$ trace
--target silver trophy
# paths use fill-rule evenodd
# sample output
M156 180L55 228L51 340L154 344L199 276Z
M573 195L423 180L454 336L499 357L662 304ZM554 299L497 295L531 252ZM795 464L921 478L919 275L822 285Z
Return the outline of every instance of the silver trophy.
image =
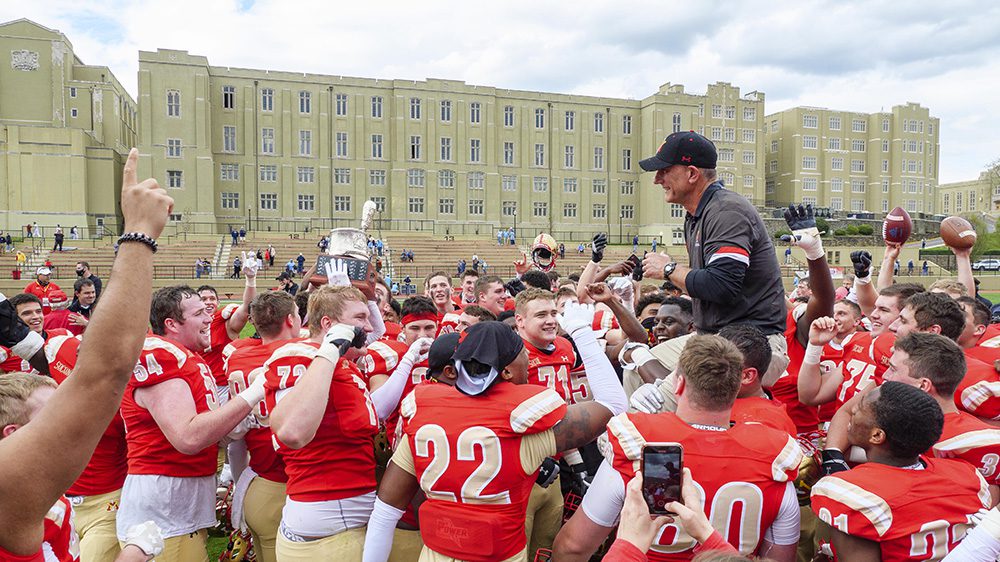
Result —
M348 275L352 280L365 281L372 275L374 269L371 265L371 256L368 245L368 238L367 231L370 227L376 210L376 204L369 200L364 203L362 211L361 228L335 228L330 231L327 251L325 255L321 254L318 258L316 272L321 275L326 271L326 265L332 257L345 258L348 268Z

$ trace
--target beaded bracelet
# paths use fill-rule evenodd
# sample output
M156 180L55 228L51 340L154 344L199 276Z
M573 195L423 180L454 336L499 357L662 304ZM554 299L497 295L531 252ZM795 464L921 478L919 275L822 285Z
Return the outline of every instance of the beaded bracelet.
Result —
M122 235L117 242L119 246L123 243L128 242L139 242L146 245L155 253L158 249L157 242L151 237L143 233L137 232L129 232Z

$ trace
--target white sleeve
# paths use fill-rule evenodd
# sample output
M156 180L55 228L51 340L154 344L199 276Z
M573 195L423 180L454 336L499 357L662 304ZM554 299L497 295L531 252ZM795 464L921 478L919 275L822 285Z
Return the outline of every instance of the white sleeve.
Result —
M615 370L606 354L599 344L593 331L588 328L578 330L572 334L587 374L587 381L592 391L594 400L607 408L614 416L623 413L628 409L628 399Z
M383 385L369 393L379 419L384 420L396 410L413 367L413 362L409 356L404 354L388 379Z
M800 509L793 482L787 482L782 502L777 515L771 526L765 533L763 539L768 541L775 545L788 545L798 543L800 536Z
M362 562L387 562L391 551L394 537L394 531L397 523L405 512L383 502L376 497L373 510L367 527L363 552Z
M993 508L986 514L975 528L966 533L964 538L955 549L944 558L942 562L994 562L1000 558L1000 510Z
M373 331L366 337L366 344L370 344L380 339L385 334L386 329L382 315L377 302L373 301L368 301L369 316Z
M596 474L583 499L580 507L591 521L603 527L613 527L617 524L625 499L625 486L621 476L607 461L603 461Z

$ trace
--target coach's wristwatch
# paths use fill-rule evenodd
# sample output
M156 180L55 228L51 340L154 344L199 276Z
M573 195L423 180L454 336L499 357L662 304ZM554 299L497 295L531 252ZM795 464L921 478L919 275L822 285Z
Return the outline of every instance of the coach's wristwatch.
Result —
M670 275L674 272L679 263L675 262L670 262L664 266L663 271L663 276L664 280L669 280Z

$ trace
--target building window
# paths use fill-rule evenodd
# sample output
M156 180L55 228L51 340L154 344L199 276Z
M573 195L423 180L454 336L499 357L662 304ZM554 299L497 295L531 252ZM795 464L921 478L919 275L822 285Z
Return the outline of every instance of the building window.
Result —
M711 140L716 141L722 141L722 127L711 127Z
M484 215L484 200L478 199L469 199L469 215Z
M680 132L681 128L681 114L678 112L674 112L672 118L672 132L677 133L675 132Z
M834 197L830 199L831 209L835 211L839 211L843 210L843 199L840 197Z
M724 141L729 142L735 142L735 129L730 127L724 128Z
M852 131L858 133L863 133L867 132L867 122L863 119L853 119L852 122Z
M851 212L862 212L865 210L864 201L862 200L853 199L851 202Z
M299 156L311 156L311 149L312 143L311 130L300 130L299 141Z
M578 187L578 180L575 178L563 178L563 193L577 193Z
M369 170L369 184L372 186L386 186L386 177L387 175L385 170Z
M852 160L851 167L851 172L857 173L861 173L865 172L865 160L860 160L854 159L856 160Z
M593 204L592 209L592 218L596 220L599 219L607 219L607 208L605 204Z
M278 206L278 197L277 193L260 193L260 210L277 210Z
M881 180L882 193L885 194L889 193L890 182L888 178L886 178Z
M220 181L239 181L239 165L231 163L222 163L220 166Z
M410 138L410 149L409 158L412 160L419 160L421 157L421 137L418 135L411 135Z
M828 128L831 130L841 130L841 118L838 116L830 116L828 123Z
M547 217L548 213L547 202L533 202L533 218L542 218Z
M729 148L723 148L718 151L718 162L734 162L734 150Z
M69 93L71 98L76 98L77 96L77 88L75 87L70 87L69 89Z
M273 111L274 103L273 105L274 97L274 93L273 89L268 88L260 89L261 101L261 110L264 111L269 112Z
M451 137L442 137L440 140L440 161L452 161L452 154Z
M502 201L502 216L507 217L512 217L516 216L517 204L513 201Z
M534 165L539 167L545 165L545 148L544 144L534 144Z
M440 188L453 189L455 186L455 172L451 170L442 170L438 172L438 184Z
M817 141L818 137L814 135L803 135L802 138L802 149L817 149L818 145Z
M439 200L439 214L455 214L455 202L454 198L444 198Z
M410 110L410 119L419 120L421 117L421 100L418 98L410 98L409 102Z
M371 157L374 159L383 159L383 136L380 134L373 134L371 137Z
M816 177L807 177L803 179L803 191L817 191L818 180Z
M628 115L624 115L622 118L622 132L625 136L631 134L632 130L632 117Z
M634 220L634 205L623 205L621 208L620 218L628 220Z
M277 182L277 177L278 173L276 165L261 165L259 169L259 181L264 182Z
M474 189L479 190L484 189L485 183L485 172L469 172L467 178L468 189Z
M890 132L890 124L889 120L883 120L882 123L882 131L886 133Z
M843 171L844 167L844 159L840 157L832 157L831 160L831 171Z
M684 218L684 209L681 205L675 204L670 204L670 214L671 218Z
M223 109L235 109L235 98L236 90L234 86L228 85L222 88L223 97L222 101Z
M167 139L167 151L166 156L169 158L178 158L182 156L181 139Z
M564 203L563 208L563 218L577 218L577 203Z
M753 188L754 186L754 176L749 174L743 176L743 187L746 188Z
M606 194L606 181L603 179L593 179L592 182L592 190L593 194Z
M334 212L351 212L351 196L345 195L335 195L334 198Z
M802 204L807 206L810 205L815 206L817 201L815 196L807 196L802 198Z
M632 162L631 157L631 149L622 149L622 170L627 171L631 170L631 166Z
M571 169L575 167L575 147L571 145L564 146L564 168Z
M755 158L756 156L756 152L747 150L743 152L743 156L742 158L743 164L754 165L756 162Z
M514 126L514 110L513 106L504 106L503 112L504 126L509 128Z
M865 193L865 180L861 179L851 179L851 193Z
M513 192L517 190L517 176L509 175L504 175L501 179L501 186L503 191Z
M298 183L302 183L307 184L315 183L315 168L310 166L301 166L297 168L297 179Z
M634 195L635 181L622 181L620 185L621 185L621 195L626 196L630 196Z
M299 114L307 114L311 113L311 93L307 91L299 91Z
M565 131L573 131L575 124L575 111L566 111L565 114L564 127Z
M593 169L598 170L602 170L604 167L604 151L603 147L594 147Z
M841 150L841 138L837 137L828 138L828 150Z
M769 162L768 167L768 172L772 173L776 173L778 168L778 164L777 160L773 160Z
M380 96L371 96L371 117L376 118L382 118L383 98Z
M335 144L336 156L339 158L348 158L348 133L344 132L337 132L335 138Z
M175 90L168 90L166 95L167 97L167 117L181 117L181 95L179 91Z
M297 208L299 212L315 212L315 196L311 194L298 194L297 199Z
M182 171L168 170L167 173L167 188L183 188L183 175Z
M470 157L469 159L470 163L481 163L481 139L470 139Z
M594 114L594 133L603 133L604 125L604 114L599 112Z
M883 153L887 153L889 152L890 144L889 140L883 140L882 145L882 149Z
M410 197L408 200L408 209L409 213L414 214L423 214L425 209L424 206L424 197Z
M506 165L514 165L514 143L506 140L503 144L503 163Z
M726 106L725 113L725 118L728 119L735 119L736 117L736 110L735 106Z
M742 129L742 142L747 143L755 143L756 139L756 134L755 136L756 131L753 129Z
M778 150L778 141L776 140L772 140L770 146L770 151L773 152L777 152Z
M224 209L240 209L240 197L239 193L229 192L221 192L221 207Z
M803 115L803 128L818 128L818 117L815 115Z
M76 118L78 115L78 109L76 108L71 108L71 116L72 118Z
M735 184L735 177L733 173L727 172L719 172L719 178L722 182L724 186L730 186Z
M718 119L722 118L722 106L718 104L712 104L712 118Z
M481 122L481 106L480 102L472 102L469 107L470 111L470 123L477 124Z
M769 195L775 193L775 183L773 180L769 180L765 182L765 193Z
M423 188L425 185L425 174L424 170L418 169L409 169L407 172L407 183L408 187L419 188Z
M452 102L449 100L440 100L440 121L445 122L450 122L452 118Z
M889 171L889 161L887 160L882 160L882 172L884 173L888 173Z
M261 154L275 154L274 128L261 128Z
M802 157L802 169L807 170L817 170L817 157L813 156Z
M756 107L743 107L743 121L756 121Z
M545 109L541 108L535 108L535 129L545 129Z
M851 144L851 150L855 152L865 152L865 141L861 139L852 139Z
M548 177L537 176L533 178L533 192L548 192Z
M698 107L698 117L704 117L704 104L699 102Z
M223 152L237 152L237 135L235 126L223 126Z

